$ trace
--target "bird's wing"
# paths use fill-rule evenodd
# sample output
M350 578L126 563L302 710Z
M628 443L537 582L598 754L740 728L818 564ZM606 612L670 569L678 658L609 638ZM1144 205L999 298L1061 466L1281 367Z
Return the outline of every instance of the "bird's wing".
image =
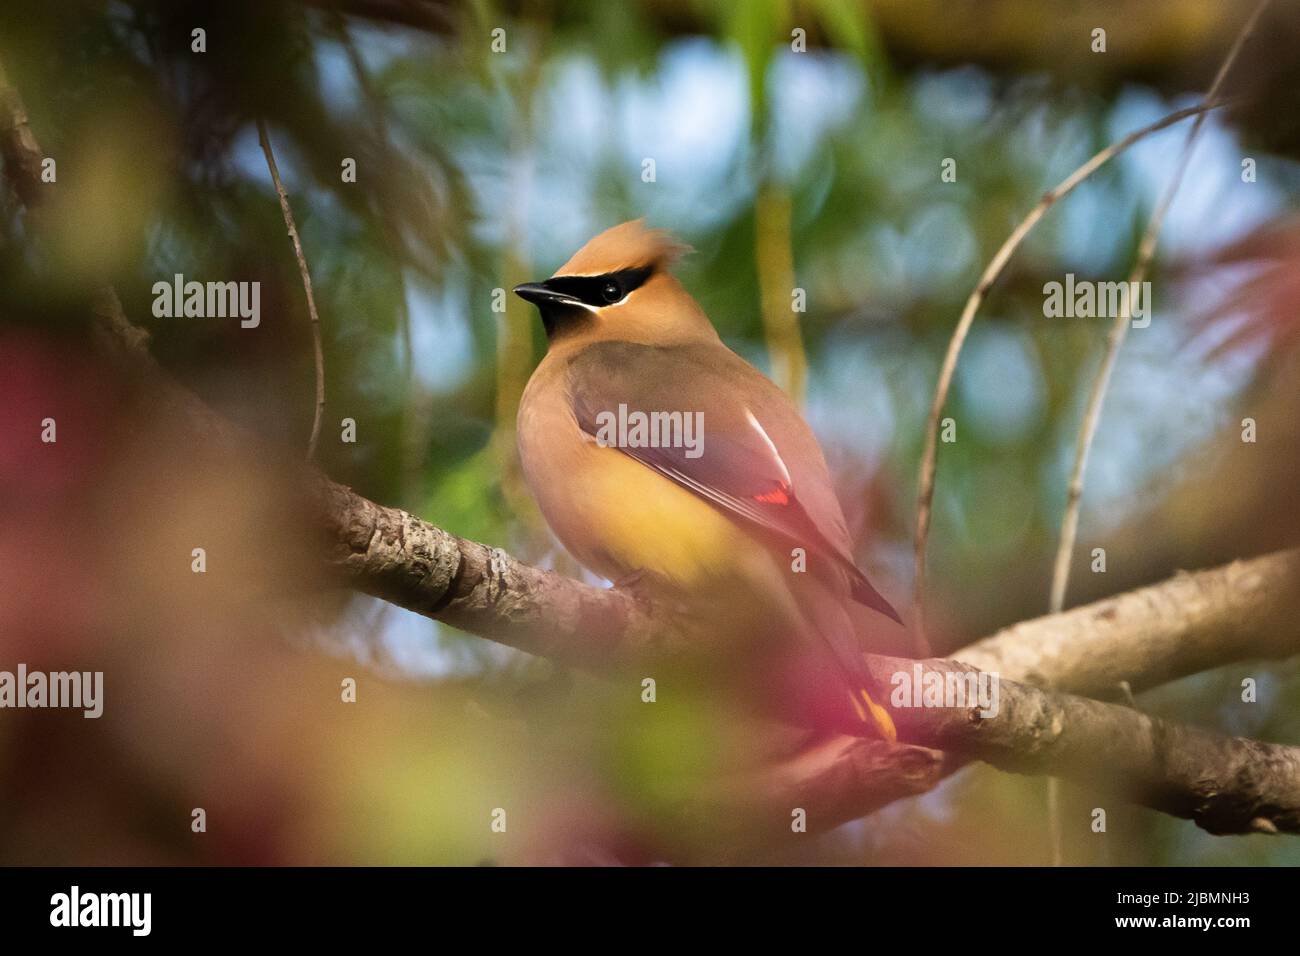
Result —
M574 415L583 432L618 449L731 514L787 542L830 558L846 576L854 598L898 621L898 615L855 565L848 553L848 536L814 439L797 412L769 380L723 346L660 347L624 342L597 342L570 358L568 385ZM658 412L660 423L682 428L678 434L661 434L656 445L626 442L616 433L619 420L634 424L638 412L647 422ZM784 455L814 454L819 472L802 459L788 461ZM698 440L698 446L670 439L675 437ZM810 509L804 502L815 498L818 506ZM801 488L800 478L817 487Z

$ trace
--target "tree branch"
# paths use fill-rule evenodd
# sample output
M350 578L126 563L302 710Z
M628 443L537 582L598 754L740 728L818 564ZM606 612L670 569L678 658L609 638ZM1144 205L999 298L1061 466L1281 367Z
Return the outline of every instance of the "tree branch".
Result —
M1101 770L1137 803L1193 820L1211 832L1300 832L1300 748L1261 743L1171 724L1123 706L1054 693L1014 680L1019 677L1094 693L1112 692L1123 679L1138 688L1244 657L1280 657L1300 650L1300 634L1290 623L1299 609L1300 552L1290 551L1199 573L1014 627L981 642L960 655L999 677L1000 706L996 718L973 718L971 707L906 707L893 710L905 746L895 754L878 741L842 738L747 781L746 792L766 780L771 800L749 792L736 795L739 806L803 795L833 815L830 826L934 785L947 771L938 755L917 752L924 747L943 749L1021 773L1048 773L1089 781ZM458 538L405 512L376 504L333 482L322 483L319 514L334 537L331 559L354 587L427 616L518 648L598 673L699 653L703 642L691 639L687 625L619 590L600 589L522 564L500 550ZM977 672L968 662L866 656L874 676L884 688L919 664L923 680ZM893 759L903 771L891 778L885 768Z
M462 539L401 510L379 505L318 474L313 495L319 520L330 533L329 560L351 587L415 612L518 649L590 671L607 672L666 653L686 651L685 629L668 626L659 611L620 591L598 589L569 578L523 564L500 549Z
M1211 833L1280 832L1300 833L1300 748L1224 736L1202 729L1170 723L1126 707L1070 695L1047 693L1028 685L1002 680L999 685L997 717L980 718L978 708L914 707L893 710L901 737L972 756L1005 770L1034 774L1048 773L1091 783L1100 777L1118 785L1135 803L1191 820ZM869 663L878 680L889 681L894 674L909 672L915 662L873 656ZM982 673L957 662L924 661L924 673L957 677Z
M1300 612L1300 551L1290 550L1201 572L1179 574L1170 580L1055 614L1015 624L954 654L955 659L980 669L999 671L1004 677L1072 693L1104 697L1125 680L1135 692L1235 661L1284 658L1300 653L1300 629L1295 623Z

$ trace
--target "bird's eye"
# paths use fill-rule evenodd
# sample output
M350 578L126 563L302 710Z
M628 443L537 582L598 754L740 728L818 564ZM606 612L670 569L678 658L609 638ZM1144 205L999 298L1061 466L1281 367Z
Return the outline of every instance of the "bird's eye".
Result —
M608 282L603 287L601 291L602 297L606 303L613 303L622 298L622 293L620 288L616 282Z

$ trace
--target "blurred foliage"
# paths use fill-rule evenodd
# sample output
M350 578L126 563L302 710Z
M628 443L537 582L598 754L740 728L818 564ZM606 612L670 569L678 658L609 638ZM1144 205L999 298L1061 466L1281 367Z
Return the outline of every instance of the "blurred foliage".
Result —
M732 347L778 377L806 358L807 411L831 458L862 561L899 598L908 592L915 470L937 366L962 304L984 263L1041 194L1105 144L1179 106L1207 84L1243 13L1237 4L917 3L817 0L352 4L346 2L11 0L0 9L0 56L47 154L57 159L60 195L41 245L12 200L0 219L0 310L7 363L39 360L75 382L91 289L110 282L164 364L218 408L297 456L309 433L313 372L305 299L252 123L266 118L310 264L325 336L327 410L319 464L373 499L405 507L450 530L576 575L519 487L513 461L513 404L545 342L522 302L494 312L493 291L548 274L595 231L642 214L695 246L680 273ZM596 767L583 766L581 734L555 763L463 705L510 713L547 668L402 613L378 621L392 684L370 683L359 723L338 715L334 686L362 657L355 606L268 612L256 597L256 631L296 635L336 656L313 658L269 637L201 649L243 618L214 605L212 621L153 620L146 596L125 615L158 641L133 686L146 698L179 666L158 663L175 630L208 669L238 649L267 674L267 696L205 697L214 712L190 714L185 745L162 743L186 695L177 692L105 743L157 764L116 782L111 813L142 814L138 792L183 823L218 759L236 768L225 791L257 845L187 844L150 832L98 852L91 831L66 837L32 815L34 792L8 787L0 804L5 862L119 860L465 862L516 855L556 861L557 846L495 845L462 829L465 803L487 810L529 789L564 833L609 835L619 827L601 793L642 819L673 794L655 785L722 746L691 706L667 709L651 724L615 721ZM1089 475L1081 550L1109 547L1107 575L1076 574L1075 600L1295 540L1297 519L1276 514L1294 490L1296 392L1295 334L1245 335L1213 354L1190 348L1207 324L1232 321L1238 261L1215 254L1293 215L1300 174L1284 122L1270 139L1258 117L1294 116L1294 56L1244 62L1250 106L1211 123L1161 244L1153 328L1129 339ZM949 646L1043 609L1071 445L1104 334L1099 322L1042 319L1042 284L1064 276L1119 279L1185 134L1175 127L1101 170L1031 235L977 319L948 407L961 439L941 449L930 577ZM982 769L788 857L881 862L1041 862L1041 789ZM1296 862L1291 842L1200 837L1189 825L1129 810L1113 825L1125 848L1103 862ZM1233 698L1235 675L1205 675L1151 696L1168 716L1293 741L1300 686L1294 667L1275 668L1255 722L1205 703ZM262 282L262 323L154 318L152 284L174 276ZM1256 460L1234 472L1231 533L1203 488L1245 407L1267 421ZM99 473L118 452L92 451L68 500L89 499L106 536L116 528ZM139 456L182 509L195 464ZM763 320L788 295L771 262L807 292L808 311L783 330ZM1200 325L1179 321L1199 301L1196 280L1230 292ZM101 410L113 435L141 429L130 403ZM1265 329L1295 319L1294 295L1261 306ZM32 758L6 721L0 751L11 766ZM1092 22L1108 25L1114 56L1086 52ZM1290 7L1264 33L1269 44L1300 29ZM1258 162L1258 183L1240 181L1243 148ZM356 444L336 440L343 417L357 420ZM67 754L76 726L46 732ZM245 741L202 742L200 724ZM943 158L956 158L957 182L939 181ZM191 51L192 29L206 30L206 53ZM807 53L791 50L793 29L806 31ZM357 182L340 177L343 159L356 159ZM643 159L656 159L656 181L641 180Z

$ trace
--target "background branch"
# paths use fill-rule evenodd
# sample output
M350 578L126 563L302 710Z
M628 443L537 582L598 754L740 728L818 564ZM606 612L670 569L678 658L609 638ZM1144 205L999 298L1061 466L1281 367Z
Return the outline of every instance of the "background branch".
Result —
M1118 354L1126 337L1131 319L1131 297L1121 297L1122 305L1108 334L1106 351L1093 383L1078 435L1058 547L1055 559L1048 613L1056 613L1063 609L1070 573L1070 564L1076 538L1087 463L1100 419L1102 408ZM1197 115L1188 134L1176 169L1149 220L1139 245L1133 268L1126 281L1131 291L1144 281L1153 258L1166 215L1180 187L1207 113L1203 112ZM1248 37L1271 0L1262 0L1235 39L1201 104L1208 107L1219 94L1224 81Z
M1180 187L1207 114L1199 113L1189 131L1176 168L1149 220L1139 245L1135 261L1127 280L1128 295L1121 297L1121 305L1108 333L1105 354L1094 379L1076 441L1075 456L1068 484L1067 497L1055 559L1049 599L1049 614L1063 610L1077 534L1088 459L1100 421L1102 409L1116 363L1131 322L1133 290L1140 289L1153 259L1166 215ZM1207 106L1218 96L1227 75L1270 0L1261 0L1236 37L1201 103ZM1048 782L1049 825L1052 865L1060 865L1063 858L1060 818L1060 789L1056 779ZM1147 308L1152 306L1148 295Z
M937 467L937 450L939 426L960 354L979 307L1020 244L1051 207L1106 163L1143 138L1193 115L1199 116L1222 103L1204 103L1197 106L1177 111L1154 123L1133 132L1097 153L1047 193L1011 233L989 262L964 306L944 357L925 428L925 442L918 477L916 528L914 538L914 639L920 656L929 656L930 650L925 628L924 599L927 547Z
M998 671L1005 677L1073 693L1105 696L1123 680L1136 692L1235 661L1284 658L1300 653L1300 630L1295 623L1300 612L1300 551L1291 550L1194 573L1182 573L1169 580L1055 614L1017 623L955 653L955 659L980 669Z
M280 177L272 148L264 121L259 118L256 123L259 143L263 151L278 198L288 235L292 243L306 298L311 325L315 374L315 402L312 427L307 450L307 460L313 459L320 433L325 402L325 392L320 321L314 297L310 274L286 191Z

